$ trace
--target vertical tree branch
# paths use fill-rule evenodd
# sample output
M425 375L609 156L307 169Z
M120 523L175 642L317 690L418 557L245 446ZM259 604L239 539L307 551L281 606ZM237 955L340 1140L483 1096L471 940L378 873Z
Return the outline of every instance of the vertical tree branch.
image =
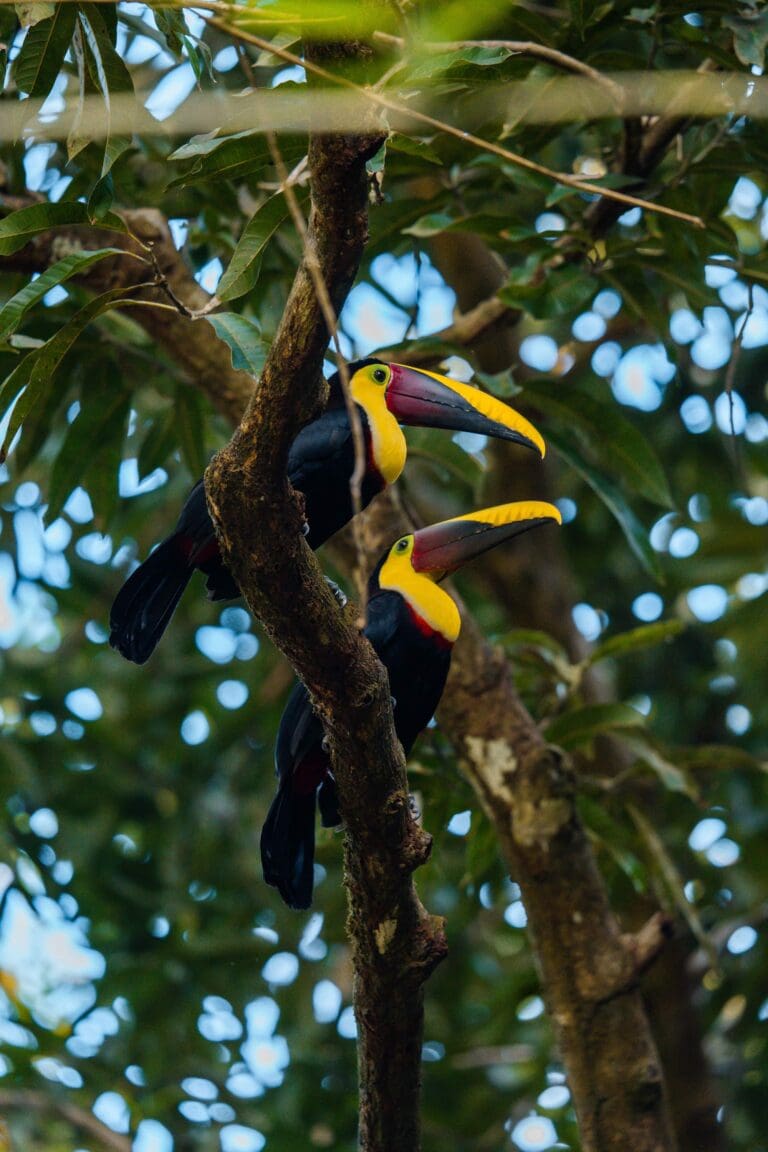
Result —
M419 1094L423 1013L422 984L447 950L441 922L427 915L415 893L410 873L427 858L432 841L411 819L402 751L395 736L386 674L349 614L344 616L320 577L319 569L300 532L300 518L285 478L287 451L298 429L316 407L320 392L320 369L329 334L312 275L320 270L334 310L338 313L355 277L367 235L367 182L365 161L381 144L381 133L374 124L368 136L312 136L309 151L312 203L306 242L317 264L314 270L304 255L259 384L229 445L213 460L206 477L209 505L220 536L222 553L254 611L310 688L329 735L341 810L347 825L345 852L350 914L348 923L355 967L354 1003L359 1033L360 1143L369 1152L420 1147ZM312 58L355 54L355 46L311 47Z
M438 712L441 725L455 747L463 769L494 826L508 870L521 887L533 950L575 1105L585 1152L671 1152L675 1147L659 1061L640 994L639 977L663 943L668 924L656 917L636 935L623 934L609 906L607 891L576 808L572 776L559 751L548 746L516 694L505 655L485 641L471 618L462 612L462 631L455 649L448 684ZM394 538L410 528L391 496L379 498L363 516L369 553L375 554L382 540Z
M520 886L544 993L557 1036L579 1120L582 1143L586 1152L656 1152L675 1147L665 1096L661 1068L639 991L640 955L647 952L622 935L614 917L586 833L576 813L572 778L558 751L548 747L516 697L505 658L489 648L470 624L464 629L452 670L452 683L441 710L441 721L463 759L465 770L497 832L505 862Z

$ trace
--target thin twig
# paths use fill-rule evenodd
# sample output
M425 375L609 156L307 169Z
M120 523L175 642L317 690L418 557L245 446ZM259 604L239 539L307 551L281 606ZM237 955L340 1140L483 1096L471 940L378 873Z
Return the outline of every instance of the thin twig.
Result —
M628 803L625 808L646 846L648 852L659 871L666 888L674 903L685 920L691 932L709 959L711 967L717 969L718 959L716 951L709 936L703 926L696 909L687 899L678 870L656 830L635 804Z
M434 364L443 358L443 351L435 351L438 345L467 346L484 334L484 332L503 317L508 316L512 319L518 312L495 295L483 301L467 312L456 316L454 323L424 338L416 345L408 348L407 356L409 364L416 366ZM402 344L396 344L378 352L377 356L386 361L397 359L402 353Z
M753 313L755 305L754 298L754 285L752 281L747 281L748 300L746 309L734 338L731 356L726 372L724 389L728 399L730 435L735 473L739 480L742 487L746 487L746 480L735 425L734 382L743 346L743 341L746 327Z
M345 77L337 75L281 46L231 25L225 21L212 17L207 22L228 34L260 48L333 84L355 92L377 106L410 118L454 137L471 146L498 156L516 166L538 174L577 191L609 199L648 211L659 213L703 229L705 224L702 218L586 181L551 169L490 141L386 97L370 88L363 87Z
M267 131L266 139L289 211L302 243L305 262L313 282L322 314L337 356L337 366L352 433L355 463L349 483L353 509L353 528L356 546L358 567L363 571L365 560L365 545L361 531L359 515L362 510L362 482L365 474L366 462L365 442L360 414L351 394L349 368L341 348L338 332L338 321L314 246L308 234L307 226L295 193L289 182L289 176L275 134ZM361 627L364 623L365 601L360 603Z
M554 64L567 71L585 76L609 90L618 101L623 101L623 92L620 86L606 76L582 61L548 46L536 42L498 39L478 40L470 39L458 41L417 43L413 46L418 50L432 53L455 52L467 48L504 49L516 54L527 55L542 59ZM373 31L373 38L386 44L404 49L409 46L406 39L381 31ZM621 106L619 102L617 112Z
M752 282L747 281L748 298L747 307L733 341L731 358L726 372L724 388L729 398L730 426L731 436L735 439L734 413L733 400L734 381L743 344L743 340L746 326L754 310L754 286Z
M276 15L252 6L245 8L242 4L228 3L222 0L197 0L192 4L187 0L162 0L162 4L154 3L149 4L150 9L159 7L182 10L192 7L199 10L236 16L269 26L288 25L318 25L339 24L344 21L344 15L311 17L304 14L290 14ZM14 5L17 0L0 0L0 7ZM113 5L114 0L93 0L95 4ZM61 0L62 3L78 4L81 0Z

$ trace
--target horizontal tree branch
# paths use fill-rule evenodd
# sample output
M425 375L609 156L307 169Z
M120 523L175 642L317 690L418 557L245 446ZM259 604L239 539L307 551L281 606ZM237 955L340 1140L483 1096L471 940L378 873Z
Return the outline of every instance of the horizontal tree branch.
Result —
M132 1144L131 1138L116 1132L103 1123L89 1111L53 1093L15 1088L13 1089L0 1089L0 1111L21 1111L27 1113L51 1114L59 1116L75 1129L86 1134L111 1152L131 1152Z
M157 287L137 289L136 299L168 304L169 292L191 313L201 312L210 305L211 297L195 280L183 256L176 248L166 218L156 209L142 208L120 211L132 236L99 228L76 226L42 232L16 253L0 256L0 270L38 273L73 251L114 247L147 257L142 245L151 248L159 275ZM239 418L252 392L253 380L249 375L233 369L229 349L216 335L211 326L202 320L192 322L178 307L176 312L145 307L132 309L129 302L123 307L183 372L191 384L206 394L216 409L233 422ZM80 281L97 294L116 288L129 288L148 280L147 265L131 257L115 256L95 264ZM17 209L35 201L31 198L8 197L0 193L0 208Z

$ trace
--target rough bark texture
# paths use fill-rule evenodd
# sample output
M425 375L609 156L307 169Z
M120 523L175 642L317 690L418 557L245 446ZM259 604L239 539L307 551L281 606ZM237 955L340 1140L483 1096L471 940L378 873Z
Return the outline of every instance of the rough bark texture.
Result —
M639 974L664 939L660 921L640 939L623 936L612 913L589 841L575 811L573 779L557 748L548 747L516 697L506 660L482 641L467 624L452 671L452 688L441 711L441 722L463 759L464 768L499 836L502 855L520 886L545 997L555 1028L579 1120L584 1149L648 1152L675 1147L664 1094L662 1071L639 991Z
M663 917L655 916L635 935L623 934L612 912L590 843L576 812L573 777L560 752L547 744L514 690L509 664L501 650L488 644L465 611L461 634L454 652L448 684L437 716L460 757L460 764L496 830L505 864L521 888L535 958L576 1108L584 1152L667 1152L675 1148L660 1064L640 993L639 978L662 947L670 927ZM382 545L410 528L395 500L385 494L363 515L367 551L374 556Z
M198 285L180 253L176 250L167 221L156 209L123 210L121 214L134 238L104 229L79 226L41 233L16 254L0 257L0 268L38 273L73 251L113 247L143 255L141 244L152 247L158 269L174 296L191 312L198 312L211 302L208 293ZM128 302L125 307L192 384L205 393L220 412L233 422L238 420L252 392L253 379L245 373L233 369L229 350L204 319L192 321L180 312L143 307L132 311ZM132 258L113 257L93 266L80 282L98 294L117 288L129 288L151 279L154 269L146 263ZM172 298L159 283L157 287L136 289L136 299L151 300L168 305ZM0 208L11 210L28 205L32 200L4 197L0 192Z
M322 360L329 338L306 259L298 270L278 333L254 396L229 446L214 459L206 475L210 506L218 528L223 553L254 611L309 687L326 724L347 834L345 852L355 976L354 1000L359 1032L360 1143L369 1152L419 1148L419 1099L423 1003L422 984L447 950L441 921L427 915L415 893L410 873L428 857L431 840L410 818L403 753L395 737L386 674L356 626L353 613L342 613L321 577L318 565L302 538L299 510L285 479L288 446L320 399ZM314 137L310 146L312 205L307 244L313 247L335 309L339 310L355 277L367 235L367 183L365 161L378 148L382 137L376 132L369 137Z
M301 265L261 381L232 443L212 464L208 477L212 511L219 525L223 550L251 605L309 685L330 733L342 808L348 827L346 855L356 973L355 1004L360 1035L361 1139L363 1149L417 1150L423 981L446 952L442 924L426 913L414 893L410 872L429 855L429 838L410 819L402 754L395 739L385 676L350 615L340 612L301 536L299 508L285 481L285 459L292 437L320 399L320 364L328 338L307 267ZM507 864L522 888L544 991L557 1033L587 1152L666 1152L674 1147L657 1058L638 990L638 977L661 945L665 924L654 918L637 936L623 936L612 914L587 838L574 810L572 779L557 750L548 747L515 694L506 662L466 619L440 716L497 831ZM311 154L313 201L310 234L335 306L339 308L354 278L366 234L365 160L378 139L314 139ZM226 414L239 419L253 384L230 368L227 351L206 323L146 308L135 317ZM176 295L193 311L207 301L172 246L160 215L140 211L131 226L153 229L164 249L157 258ZM365 530L373 557L401 530L393 503L383 500L367 515ZM57 258L50 235L7 261L38 270ZM101 291L147 270L131 261L115 261L110 283L87 280ZM504 330L512 318L496 305L484 313L476 332L501 319ZM104 245L105 233L84 241L82 246Z
M704 1049L701 1024L694 1004L696 984L685 971L682 940L663 950L644 991L671 1104L673 1123L680 1152L723 1152L724 1131L716 1116L721 1102ZM497 602L507 606L512 624L550 632L562 643L574 661L584 657L587 645L573 625L571 610L576 599L571 572L559 534L552 533L543 541L538 533L523 537L514 550L494 551L483 562L483 574ZM499 314L491 343L483 339L482 319L495 316L493 294L503 281L504 272L476 237L454 236L432 240L430 254L450 285L454 286L462 313L475 319L479 338L456 318L456 337L466 333L475 361L487 371L499 371L519 363L519 345L524 335L518 313ZM487 487L488 504L513 498L553 498L556 490L549 457L542 470L534 470L503 444L492 442L488 449L491 465ZM638 178L638 188L654 171L686 122L672 116L657 120L643 132L639 123L627 122L622 153L613 167ZM585 223L594 238L604 235L623 212L620 205L603 198L594 202L585 212ZM628 765L624 751L613 739L600 740L600 773L617 774ZM586 697L592 700L606 700L601 679L592 669L583 682ZM633 919L651 911L645 904L642 909L627 909ZM515 377L522 382L527 374L522 364ZM626 338L627 333L617 329L612 338ZM592 347L582 347L582 353L591 356ZM445 701L453 700L449 683ZM547 580L536 577L544 569Z

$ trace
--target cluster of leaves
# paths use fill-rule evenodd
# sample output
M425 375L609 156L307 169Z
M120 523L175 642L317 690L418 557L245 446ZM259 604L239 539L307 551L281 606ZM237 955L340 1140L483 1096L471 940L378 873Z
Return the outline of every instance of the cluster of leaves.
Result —
M44 1056L77 1070L83 1086L57 1090L89 1107L102 1091L118 1091L129 1104L133 1129L148 1116L212 1149L233 1118L266 1134L269 1149L354 1145L354 1048L346 1025L311 1008L318 983L331 981L348 1007L351 995L338 838L322 838L317 858L327 874L316 896L325 922L291 916L261 884L256 837L272 792L271 743L289 678L278 657L241 616L223 616L190 595L148 671L125 666L104 644L104 622L129 552L143 552L171 526L185 489L228 430L124 305L140 288L91 293L86 275L129 245L120 209L148 205L189 224L184 255L197 273L217 258L226 266L216 290L227 309L198 319L229 345L234 366L257 373L280 316L300 250L264 139L253 130L171 138L110 133L110 98L187 61L204 91L256 82L267 91L283 65L276 56L245 48L249 74L217 70L215 59L229 37L213 24L194 36L180 10L155 9L154 19L102 4L38 6L7 77L5 102L47 98L64 75L75 128L46 154L47 189L71 176L59 199L28 197L21 145L2 149L4 191L31 202L0 219L0 402L9 472L1 534L18 582L6 610L20 614L27 594L50 623L47 635L3 655L3 785L10 799L1 841L14 878L3 899L21 895L41 923L60 916L106 957L106 972L92 993L116 1021L91 1053L78 1045L94 1007L42 1011L42 992L9 984L3 1014L25 1029L7 1044L17 1082L40 1087ZM541 618L534 602L518 606L497 586L469 573L461 586L467 601L511 655L522 694L552 739L574 755L582 771L582 807L620 912L633 921L640 896L683 911L703 949L729 941L729 925L758 919L764 890L765 777L756 758L767 722L762 663L768 636L765 596L740 596L740 580L763 569L761 529L743 518L740 501L768 484L761 445L738 440L739 471L718 428L693 438L679 418L681 401L723 387L722 373L704 371L668 333L673 312L723 306L703 270L715 253L750 287L765 281L759 212L747 221L727 211L734 185L745 172L765 172L767 156L760 124L681 124L680 141L653 176L663 202L705 217L704 232L649 213L636 214L596 239L588 229L586 197L445 134L392 134L373 164L382 202L373 205L362 276L382 288L378 257L440 256L441 244L483 242L506 268L501 300L521 314L520 335L549 334L561 353L551 375L521 365L487 383L538 414L556 458L554 484L579 510L564 537L570 579L609 633L576 659L563 621ZM428 908L449 915L452 958L430 985L426 1048L426 1146L500 1147L559 1073L524 938L520 896L503 874L494 838L437 729L419 743L413 775L436 846L418 882ZM421 4L421 42L502 35L555 48L601 70L698 68L707 58L730 70L764 63L765 15L712 0L691 21L685 4L573 3L555 20L524 7L468 13L466 4ZM585 157L608 164L621 153L624 124L534 125L485 113L477 92L552 73L553 66L506 47L413 51L395 78L401 89L426 88L440 112L557 170L581 172ZM761 1140L764 1041L757 1022L765 947L759 944L708 969L701 1005L718 1069L739 1065L727 1098L732 1147L748 1152ZM427 521L484 502L489 462L428 433L415 434L406 494ZM623 407L590 368L592 352L612 341L622 350L660 342L677 374L656 411L642 416ZM242 1095L243 1035L231 1021L217 1043L198 1028L206 997L226 1001L241 1030L254 996L274 997L290 1047L290 1073L274 1072L275 1037L261 1036L263 1079ZM19 483L34 483L51 532L65 533L69 578L53 580L25 558ZM741 858L723 870L686 842L692 825L707 814L726 825ZM76 239L79 228L104 229L105 243L56 251L32 282L23 256L53 228ZM751 411L761 407L765 352L743 348L731 380ZM602 337L579 341L571 328L603 289L615 293L622 306ZM722 618L702 626L686 606L689 589L714 582L728 591L731 606ZM697 532L698 551L676 559L646 529L663 519ZM189 1113L188 1076L210 1082L223 1112ZM664 619L640 629L630 605L652 587L664 599ZM134 460L139 480L169 472L170 482L121 499L123 462ZM567 1144L579 1144L568 1103L537 1105ZM103 714L81 724L69 694L84 686L97 690ZM274 981L263 963L282 952L300 958L294 983ZM130 46L148 40L169 54L157 64L126 68ZM725 719L734 702L748 709L752 727L736 742ZM94 527L112 533L107 551L119 573L91 558ZM300 132L279 141L288 168L301 162L307 143ZM50 841L33 831L39 809L55 811L60 832ZM246 686L248 707L222 705L223 680ZM204 716L210 733L194 746L182 734L192 714ZM0 40L19 44L16 14L1 8ZM76 111L93 94L103 101L102 123L86 122ZM31 1118L24 1122L24 1147L53 1147ZM217 627L225 654L209 658L204 627ZM96 518L82 517L72 492L87 490ZM157 280L150 252L139 249L143 283ZM412 307L378 297L402 310L402 335L412 332ZM434 337L436 358L467 350ZM447 830L462 811L472 812L468 833ZM349 4L323 8L351 28ZM611 702L595 701L595 680L611 687ZM268 5L275 22L301 6Z

